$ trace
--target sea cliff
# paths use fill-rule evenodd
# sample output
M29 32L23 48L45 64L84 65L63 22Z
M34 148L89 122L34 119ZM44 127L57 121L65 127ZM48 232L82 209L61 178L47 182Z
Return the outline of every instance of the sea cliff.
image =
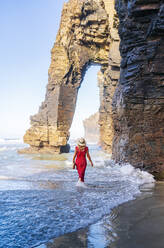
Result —
M59 31L54 45L51 52L51 64L49 70L49 78L45 100L41 105L37 114L31 117L31 126L24 136L24 141L30 145L30 149L26 150L28 152L50 152L57 153L69 151L68 141L69 137L69 130L71 126L79 90L83 80L85 73L89 66L96 63L102 66L98 75L98 80L100 92L100 107L99 114L100 136L100 142L103 149L109 153L111 153L114 160L119 163L126 162L130 163L134 166L148 171L154 174L156 178L160 179L164 178L164 76L163 64L164 58L163 52L164 46L164 6L163 1L157 0L146 1L136 0L118 0L114 1L100 0L70 0L64 4ZM122 60L120 64L120 51Z
M128 162L135 166L153 173L158 178L164 178L164 72L163 67L164 55L163 51L164 47L164 6L163 1L157 0L146 1L134 0L125 1L121 0L116 0L116 6L120 21L119 32L121 40L120 49L122 58L121 63L121 71L119 83L113 99L113 114L114 130L113 153L113 159L119 162Z

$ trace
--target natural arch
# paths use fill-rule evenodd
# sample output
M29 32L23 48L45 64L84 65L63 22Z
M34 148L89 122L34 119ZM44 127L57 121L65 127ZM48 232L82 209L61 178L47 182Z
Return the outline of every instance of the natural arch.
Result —
M137 167L143 168L153 173L159 178L164 178L164 128L163 124L164 116L164 96L163 83L164 79L163 66L164 30L164 10L163 1L159 0L153 0L149 3L139 0L116 0L116 6L120 21L119 31L121 39L121 44L120 49L122 57L120 79L118 84L119 69L120 59L118 50L119 40L117 32L118 20L114 8L114 0L71 0L64 5L60 27L56 42L52 50L52 59L49 71L49 79L46 96L45 100L39 109L39 113L31 118L31 127L26 133L23 140L33 148L29 151L43 151L47 148L50 150L60 152L61 148L66 148L67 141L69 136L69 130L74 112L79 87L82 82L84 73L87 67L91 63L97 63L101 65L101 69L99 73L100 101L100 137L102 145L108 152L111 152L111 146L113 142L112 154L115 161L120 162L128 162ZM117 89L115 89L117 83Z
M70 130L70 138L68 142L73 142L71 141L75 140L80 137L84 137L87 141L87 143L93 142L98 143L100 135L99 130L99 124L98 126L99 119L100 97L98 83L98 73L101 67L101 66L97 65L91 65L86 72L84 79L79 90L77 100L75 112Z
M54 152L63 152L68 150L67 143L69 137L69 133L75 109L78 91L83 80L84 75L87 68L91 63L96 63L101 65L101 69L98 76L100 92L100 137L103 148L110 152L113 136L111 112L111 103L113 94L118 80L120 59L119 52L119 40L117 32L118 20L114 8L114 1L98 0L71 0L64 5L61 20L60 28L53 48L51 52L51 64L49 70L49 78L45 100L40 107L38 114L31 117L31 127L24 136L24 141L31 146L28 152L41 152L46 150Z

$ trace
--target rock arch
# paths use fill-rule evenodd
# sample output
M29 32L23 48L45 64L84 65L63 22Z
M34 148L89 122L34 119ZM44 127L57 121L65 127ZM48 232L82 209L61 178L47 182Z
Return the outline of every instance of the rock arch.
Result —
M57 35L55 44L51 52L51 63L48 74L49 76L45 100L40 106L38 114L31 117L31 126L24 136L24 141L30 145L29 152L42 152L47 151L60 153L68 150L67 142L69 137L69 133L75 109L78 92L88 66L94 63L101 64L101 69L98 76L100 92L100 139L103 147L110 152L113 137L113 133L111 113L111 103L113 94L118 80L119 74L120 57L119 52L119 39L117 31L118 25L118 19L114 7L114 0L110 1L104 0L72 0L64 4L59 31Z

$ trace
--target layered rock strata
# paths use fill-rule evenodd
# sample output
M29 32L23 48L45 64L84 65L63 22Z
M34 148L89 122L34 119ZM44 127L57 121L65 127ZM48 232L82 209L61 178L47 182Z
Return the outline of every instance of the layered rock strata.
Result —
M159 178L164 178L164 52L164 6L163 1L157 0L146 1L142 0L116 0L116 6L120 21L119 33L121 40L121 47L120 45L122 59L121 64L121 72L119 84L114 96L113 103L114 138L113 147L113 157L116 161L129 162L135 166L145 169L154 174Z
M98 74L98 81L100 92L100 106L99 115L100 137L100 143L102 147L106 152L111 153L112 153L112 146L114 135L113 121L112 114L112 101L116 86L117 86L118 81L120 74L120 56L119 47L120 41L118 33L118 25L119 23L118 18L116 14L115 7L115 1L112 1L104 0L106 11L107 9L109 23L110 35L109 58L108 65L106 69L107 70L101 70Z
M96 113L92 115L88 118L83 121L84 131L84 137L87 141L88 142L92 142L98 144L99 142L100 137L99 122L99 112Z
M69 150L67 142L69 138L69 131L72 121L75 109L78 92L86 71L89 66L96 63L101 65L101 79L99 83L101 103L100 104L100 138L103 146L106 150L111 151L111 138L109 137L113 131L111 117L108 116L111 114L111 99L113 92L113 88L116 84L119 76L119 51L118 53L119 40L117 32L118 20L114 7L114 1L100 0L72 0L64 4L59 31L53 48L51 52L51 64L48 72L49 76L45 100L40 107L38 114L31 117L31 127L24 136L24 142L31 145L27 152L65 152ZM110 80L107 79L109 75Z

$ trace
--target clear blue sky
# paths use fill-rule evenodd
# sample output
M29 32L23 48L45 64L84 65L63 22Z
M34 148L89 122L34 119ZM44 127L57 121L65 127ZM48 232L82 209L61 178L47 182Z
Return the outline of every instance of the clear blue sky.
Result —
M29 116L37 113L40 105L44 98L46 90L46 86L48 81L48 68L50 64L50 51L55 41L55 38L59 27L61 12L64 0L5 0L0 2L0 8L1 12L0 17L0 28L1 32L0 51L0 125L0 138L9 137L22 137L29 126ZM72 129L71 130L73 136L82 136L82 120L98 110L99 102L97 82L97 75L98 68L91 67L88 71L79 93L77 108Z

